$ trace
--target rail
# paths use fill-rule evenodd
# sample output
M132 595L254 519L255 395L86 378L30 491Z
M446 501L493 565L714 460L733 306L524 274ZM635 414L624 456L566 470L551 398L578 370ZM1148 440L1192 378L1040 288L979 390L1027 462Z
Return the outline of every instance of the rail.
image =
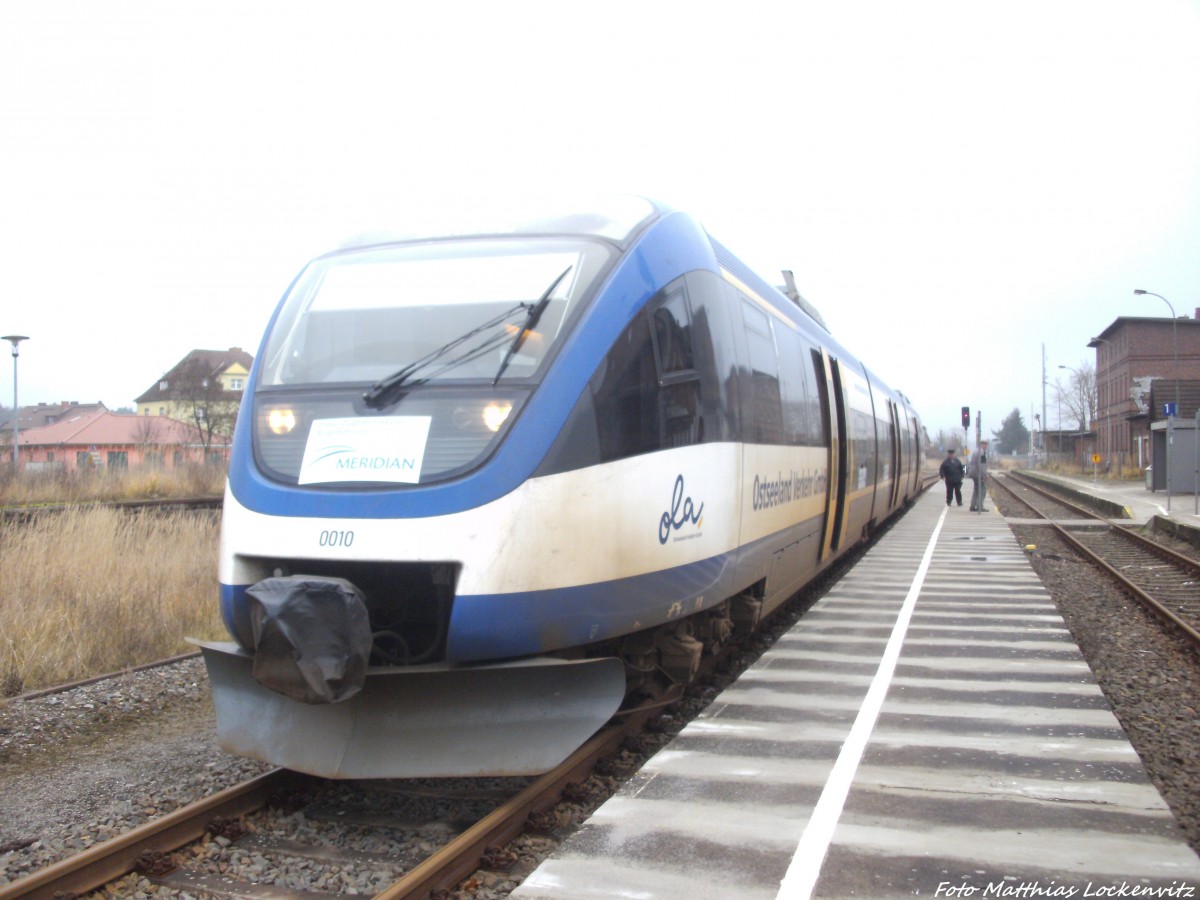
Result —
M1107 574L1124 590L1171 627L1175 628L1200 653L1200 563L1140 535L1130 527L1111 523L1099 515L1030 485L1022 484L1093 521L1071 526L1051 520L1046 514L1010 487L1004 479L992 479L992 486L1001 488L1008 496L1046 520L1061 538L1087 561Z
M275 792L286 788L290 779L302 777L285 770L277 769L178 809L169 814L0 888L0 900L51 898L82 894L96 889L134 870L140 861L171 852L203 836L212 822L221 818L233 819L261 808Z

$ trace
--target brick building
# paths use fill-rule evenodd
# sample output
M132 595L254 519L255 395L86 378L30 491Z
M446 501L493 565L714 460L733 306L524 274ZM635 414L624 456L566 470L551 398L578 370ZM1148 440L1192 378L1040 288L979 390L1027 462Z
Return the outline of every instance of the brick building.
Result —
M1179 401L1178 417L1194 419L1200 390L1200 312L1198 308L1196 317L1119 317L1087 345L1096 350L1097 419L1094 425L1097 437L1097 449L1107 466L1116 472L1127 471L1133 466L1140 469L1150 464L1150 437L1152 424L1166 418L1164 403L1174 402L1177 385Z

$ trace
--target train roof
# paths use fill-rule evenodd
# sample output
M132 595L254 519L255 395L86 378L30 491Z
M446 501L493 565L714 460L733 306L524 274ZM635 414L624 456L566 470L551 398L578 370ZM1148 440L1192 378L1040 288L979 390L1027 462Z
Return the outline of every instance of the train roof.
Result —
M564 205L555 210L523 210L517 207L506 209L502 213L462 215L450 212L422 217L421 231L375 230L360 233L341 243L335 252L393 243L440 240L465 237L534 234L591 236L609 240L624 246L652 221L661 217L669 209L640 196L617 195L591 201L585 204Z
M340 244L334 253L395 243L434 241L457 238L510 235L570 235L602 238L626 247L651 223L674 211L669 207L637 195L610 195L583 203L560 205L557 211L523 211L515 207L498 214L481 216L477 214L466 220L452 212L423 218L421 232L385 231L366 231ZM719 264L765 297L771 297L783 305L794 304L828 333L828 327L816 307L797 293L790 295L769 284L705 231Z

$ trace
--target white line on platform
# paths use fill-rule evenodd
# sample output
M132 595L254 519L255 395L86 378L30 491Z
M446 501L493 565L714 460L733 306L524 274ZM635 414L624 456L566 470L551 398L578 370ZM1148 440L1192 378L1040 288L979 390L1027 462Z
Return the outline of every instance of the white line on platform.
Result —
M879 666L855 720L799 842L796 852L777 893L777 900L810 900L852 783L891 682L915 604L931 562L934 549L946 516L943 508L927 546L922 560L897 618Z

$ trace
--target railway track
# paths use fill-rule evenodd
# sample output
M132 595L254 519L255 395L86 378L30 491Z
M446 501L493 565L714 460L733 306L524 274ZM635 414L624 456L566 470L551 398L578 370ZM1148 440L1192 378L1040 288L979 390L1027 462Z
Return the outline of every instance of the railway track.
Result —
M522 785L497 788L484 779L443 779L424 786L403 782L371 782L353 786L277 770L194 803L0 888L0 900L21 897L73 897L105 887L112 897L138 891L148 883L188 895L239 897L327 896L341 892L335 876L315 889L309 872L360 873L367 869L384 881L356 891L386 898L439 897L479 871L495 873L522 863L522 851L511 849L514 836L567 832L703 706L782 633L867 549L861 546L774 614L766 628L729 645L727 654L706 660L702 678L674 696L622 713L555 770L535 779L505 779ZM427 858L413 847L429 844L429 829L441 832L441 848ZM277 874L290 867L305 869L291 886ZM284 859L264 877L262 860Z
M131 674L177 663L181 661L198 657L200 651L191 651L182 654L162 659L69 682L23 692L2 699L16 701L23 701L66 692L80 687L125 677Z
M1077 519L1101 521L1107 521L1096 509L1073 502L1061 495L1055 493L1033 479L1027 478L1016 472L1010 472L999 478L990 479L993 484L997 484L1037 516L1048 520L1063 519Z
M114 881L132 871L149 868L167 854L204 835L213 822L226 821L262 807L270 796L282 787L290 773L276 770L265 775L206 798L146 824L8 885L0 886L0 900L15 898L66 898L78 896Z
M278 769L187 806L0 889L0 899L73 897L110 885L121 895L126 875L187 894L232 897L307 896L307 892L284 885L268 886L254 881L255 866L241 867L238 857L299 859L301 867L318 866L335 873L369 867L391 879L373 894L387 899L426 897L450 889L479 868L503 869L514 864L516 855L501 848L524 829L545 830L555 827L559 819L546 813L562 799L577 802L588 793L581 786L594 770L609 777L623 765L615 757L659 708L655 705L631 711L588 741L559 766L537 779L506 779L526 783L514 788L464 788L462 778L422 787L350 787ZM425 859L403 849L413 833L432 828L446 838L441 848ZM313 839L312 823L323 821L327 840ZM361 849L372 841L392 848L385 854ZM371 795L392 793L391 802L372 804ZM474 816L474 822L450 836L464 816ZM356 791L361 799L347 802L346 791ZM341 832L356 831L354 841L345 840ZM442 814L428 811L441 804Z
M573 827L694 715L774 638L754 632L722 658L709 660L703 678L683 692L624 712L553 771L534 779L435 779L424 782L331 782L278 769L189 805L0 888L0 898L70 898L103 888L111 896L124 896L155 886L187 896L246 897L319 897L351 890L385 898L438 897L481 870L492 877L531 859L528 853L506 847L515 836L553 833ZM772 624L783 631L812 600L801 600ZM430 856L421 849L435 841L442 845Z
M180 510L187 511L210 510L220 511L223 500L219 498L192 498L72 503L60 503L31 506L17 506L0 508L0 523L16 522L21 523L42 515L51 515L73 510L98 508L137 512L159 512Z
M1200 653L1200 563L1146 537L1129 527L1113 523L1094 511L1069 502L1010 474L1006 477L991 479L991 486L1000 488L1007 496L1049 523L1063 540L1088 562L1107 573L1127 593L1185 637L1196 651ZM1051 513L1055 509L1067 511L1068 522L1048 521L1064 515Z

